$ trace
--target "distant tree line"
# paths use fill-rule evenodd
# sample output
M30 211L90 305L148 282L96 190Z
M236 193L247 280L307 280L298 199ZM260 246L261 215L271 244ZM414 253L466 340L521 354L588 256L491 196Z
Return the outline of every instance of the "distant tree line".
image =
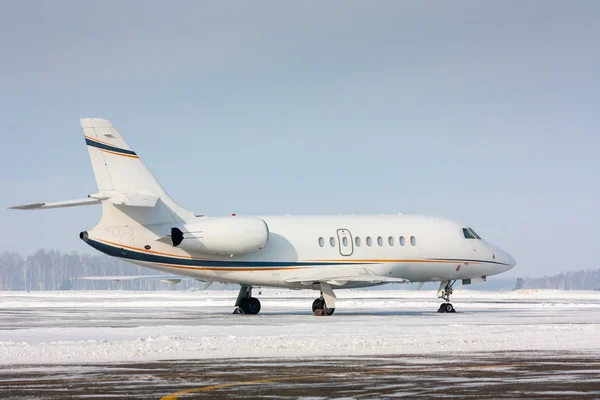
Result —
M517 279L515 289L547 289L570 290L600 290L600 269L594 270L586 270L560 273L555 275L538 278L530 278L526 277Z
M72 278L89 276L160 275L160 272L121 261L114 258L102 255L93 255L74 253L62 253L58 251L41 249L29 256L25 257L17 253L7 252L0 254L0 290L115 290L167 290L200 289L206 284L192 279L184 280L176 285L160 282L160 280L143 280L118 282L112 281L73 280ZM224 285L215 283L212 288L236 288L232 285Z

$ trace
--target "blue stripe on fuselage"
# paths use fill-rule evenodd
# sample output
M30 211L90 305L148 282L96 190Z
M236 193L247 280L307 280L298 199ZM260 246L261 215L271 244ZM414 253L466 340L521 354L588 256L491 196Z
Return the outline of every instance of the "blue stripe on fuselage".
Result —
M87 244L107 255L135 261L149 262L159 264L170 264L184 266L235 268L243 267L250 268L254 267L271 268L314 266L341 265L346 263L324 262L296 262L274 261L242 261L183 259L153 254L148 254L108 245L88 238Z

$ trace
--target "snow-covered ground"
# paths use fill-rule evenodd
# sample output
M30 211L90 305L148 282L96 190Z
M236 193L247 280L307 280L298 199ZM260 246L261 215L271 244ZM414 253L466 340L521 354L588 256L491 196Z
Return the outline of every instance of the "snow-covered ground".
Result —
M339 291L336 313L330 317L313 317L310 308L316 292L264 289L253 293L262 301L262 314L255 316L231 315L237 291L173 292L125 292L113 291L91 292L0 292L0 363L5 364L141 361L215 358L422 354L446 352L479 352L529 350L571 350L600 352L600 292L570 291L550 291L480 292L461 290L455 292L452 302L459 311L455 314L437 314L439 303L433 291Z

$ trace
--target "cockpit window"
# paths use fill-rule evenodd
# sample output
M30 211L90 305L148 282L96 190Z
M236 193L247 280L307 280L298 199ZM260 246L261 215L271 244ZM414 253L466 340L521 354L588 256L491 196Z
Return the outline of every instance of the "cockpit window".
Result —
M465 238L468 239L476 239L476 237L472 234L470 230L466 228L463 228L462 230Z
M473 229L469 227L470 228L468 228L471 233L478 239L480 240L482 239Z

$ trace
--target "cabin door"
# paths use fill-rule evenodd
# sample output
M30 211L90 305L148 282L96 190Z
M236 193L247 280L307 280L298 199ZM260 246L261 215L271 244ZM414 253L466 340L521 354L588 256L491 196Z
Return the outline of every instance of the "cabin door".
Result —
M340 255L345 256L349 256L353 254L353 242L351 233L345 229L338 229L337 232Z

